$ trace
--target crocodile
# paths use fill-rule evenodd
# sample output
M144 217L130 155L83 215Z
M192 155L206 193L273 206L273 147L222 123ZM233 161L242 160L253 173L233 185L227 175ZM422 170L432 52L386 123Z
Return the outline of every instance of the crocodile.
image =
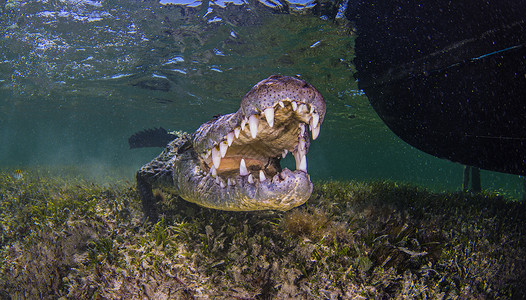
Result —
M166 146L162 153L138 170L136 174L137 186L142 203L145 219L154 222L158 219L156 199L153 193L153 187L175 194L187 201L209 208L230 211L276 210L285 211L305 203L311 195L313 186L308 173L306 155L310 146L309 130L313 140L317 138L326 113L326 105L323 97L314 87L303 80L294 77L273 75L256 84L242 99L240 107L237 112L215 117L203 124L192 134L179 132ZM279 161L289 153L293 154L296 164L296 170L292 171L287 168L281 168Z

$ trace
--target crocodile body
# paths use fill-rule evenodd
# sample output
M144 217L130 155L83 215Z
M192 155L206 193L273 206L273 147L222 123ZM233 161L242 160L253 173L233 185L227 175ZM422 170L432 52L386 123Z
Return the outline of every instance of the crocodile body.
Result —
M216 117L200 126L193 134L182 133L169 143L160 155L144 166L137 173L136 177L146 219L153 221L157 220L157 211L152 189L156 187L175 194L188 201L210 208L233 211L273 210L287 210L302 204L307 201L312 192L312 184L308 175L306 155L310 146L309 129L312 133L313 139L317 138L325 115L325 102L322 96L314 87L302 80L291 77L274 75L258 83L243 97L240 108L237 112ZM290 152L296 160L296 170L282 169L279 161Z

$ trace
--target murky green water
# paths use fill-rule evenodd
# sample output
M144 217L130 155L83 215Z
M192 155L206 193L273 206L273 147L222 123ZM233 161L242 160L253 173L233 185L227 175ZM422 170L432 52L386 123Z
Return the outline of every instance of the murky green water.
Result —
M130 135L142 129L162 126L167 129L192 131L215 115L233 112L238 109L241 97L258 81L272 74L298 75L318 88L327 101L327 114L319 139L314 142L308 155L308 167L313 179L388 179L411 182L438 190L456 190L461 188L463 167L428 155L407 145L390 132L373 111L366 98L357 88L353 75L353 34L345 20L325 18L322 13L294 14L277 14L268 8L270 2L252 2L239 5L215 1L191 7L136 1L12 1L2 2L0 20L0 168L15 168L53 166L78 166L80 171L94 179L110 173L118 177L132 179L136 169L159 153L160 149L128 149L127 140ZM519 177L482 171L483 189L500 190L517 198L521 196L522 186Z

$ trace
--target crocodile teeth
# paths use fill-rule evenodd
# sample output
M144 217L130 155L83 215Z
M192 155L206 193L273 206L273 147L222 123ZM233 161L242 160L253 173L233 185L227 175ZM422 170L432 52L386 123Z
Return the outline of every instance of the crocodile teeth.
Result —
M241 123L241 130L244 130L245 127L248 122L246 119L247 118L243 118L242 122Z
M249 119L249 123L250 131L252 138L256 138L258 130L259 119L258 118L256 115L251 115Z
M260 182L262 182L266 180L266 178L264 172L261 170L259 170L259 176Z
M239 138L239 137L241 130L240 128L235 128L234 130L234 134L235 138Z
M254 180L252 174L249 174L248 178L248 182L250 183L254 183Z
M218 169L221 161L221 155L219 150L216 145L216 147L212 148L212 158L213 164L216 169Z
M281 101L278 102L282 109L283 108L285 107L285 104Z
M225 188L226 185L225 184L221 179L220 184L221 188Z
M300 166L302 154L300 150L298 148L298 150L293 152L294 160L295 158L296 169L298 169L299 164Z
M312 116L311 122L310 124L311 128L316 128L318 126L319 120L319 115L317 113L313 113Z
M293 151L293 155L295 160L297 170L299 167L301 165L302 159L306 154L308 152L304 149L303 149L301 144L298 144L297 148Z
M249 173L246 167L245 160L243 159L241 159L240 166L240 175L243 176L249 175Z
M285 158L288 153L288 150L286 149L284 150L283 150L282 154L282 158Z
M212 165L210 169L211 175L215 178L217 175L217 171L215 167L213 166Z
M314 105L312 105L311 104L309 113L312 114L314 111Z
M308 112L308 109L306 104L300 104L298 108L297 112L301 114L304 114Z
M314 127L314 129L312 129L312 136L313 140L316 140L319 135L320 131L320 126L316 126L318 127Z
M266 109L265 108L264 112L266 119L270 127L272 128L274 123L274 108L272 107L270 107Z
M228 132L226 139L227 137L227 142L228 146L231 146L233 142L235 133L230 132L229 134Z
M291 104L294 111L296 111L298 107L297 103L294 101L292 101Z
M305 133L305 125L304 123L300 123L299 127L300 129L300 136L303 136Z
M220 143L219 146L221 158L224 158L228 149L228 145L226 141L224 141Z
M307 172L307 163L306 156L304 153L301 157L300 163L298 167L297 165L297 169L301 170L302 171Z

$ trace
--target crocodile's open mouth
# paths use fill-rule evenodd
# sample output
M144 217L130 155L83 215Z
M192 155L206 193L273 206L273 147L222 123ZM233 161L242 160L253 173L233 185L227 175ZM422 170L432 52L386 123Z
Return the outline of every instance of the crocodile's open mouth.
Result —
M193 143L198 162L196 171L199 175L199 183L194 181L180 184L184 186L196 186L202 190L207 190L214 199L210 207L235 210L277 209L286 210L303 203L310 197L312 186L307 170L307 154L310 144L309 131L314 139L318 137L325 114L325 103L322 96L314 87L302 80L284 76L272 76L255 85L244 97L240 108L236 113L220 116L202 125L194 134ZM296 171L280 167L280 160L287 155L293 155L296 163ZM198 198L197 194L190 191L186 194L189 199Z
M210 208L233 211L274 210L287 210L305 203L312 194L313 185L307 172L307 154L310 144L309 131L315 140L320 133L320 128L325 116L326 105L322 96L313 86L302 80L293 77L274 75L256 84L243 98L237 112L216 117L200 126L192 135L180 133L169 143L161 154L137 172L137 182L146 215L151 221L156 218L154 198L152 191L153 185L178 195L185 200ZM280 167L280 160L288 155L293 155L296 163L296 171ZM166 132L161 133L160 140L166 139Z
M290 153L295 157L297 171L307 172L307 154L310 142L308 135L308 128L312 133L312 138L316 139L320 131L320 116L315 105L286 98L279 101L274 105L267 107L260 113L243 118L239 126L235 127L233 131L228 133L213 147L202 156L203 169L208 170L215 178L216 183L221 186L230 185L235 185L238 176L246 176L249 183L261 182L267 180L274 182L282 181L289 172L282 172L280 160Z

